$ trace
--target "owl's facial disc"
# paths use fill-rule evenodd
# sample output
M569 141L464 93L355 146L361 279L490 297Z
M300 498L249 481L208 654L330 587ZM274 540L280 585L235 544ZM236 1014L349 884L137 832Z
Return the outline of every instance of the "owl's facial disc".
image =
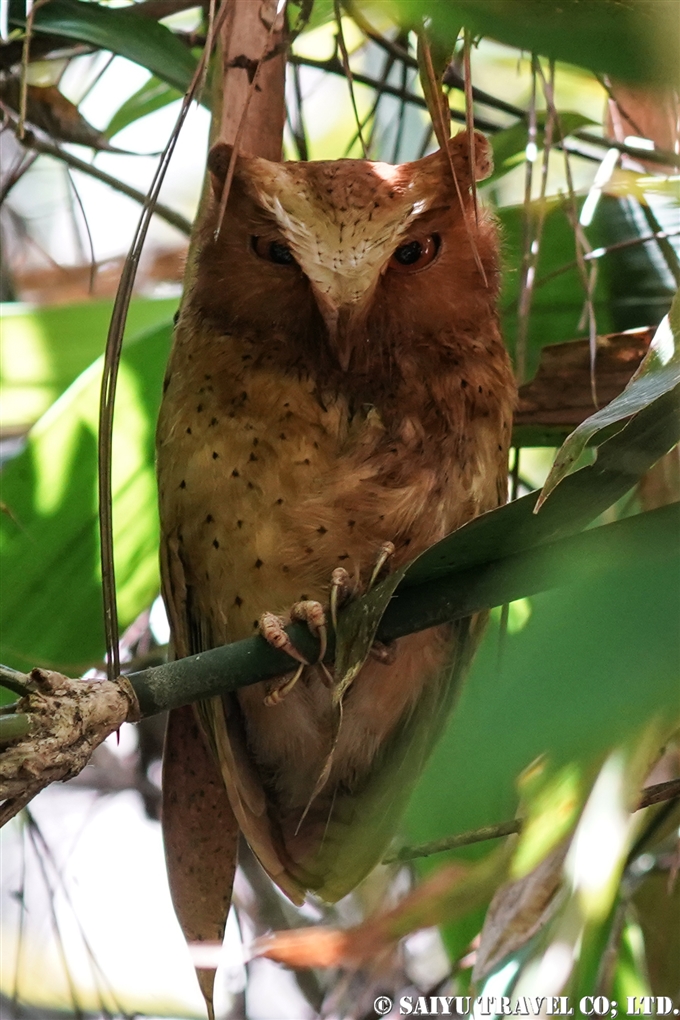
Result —
M270 220L272 230L252 244L257 255L282 267L290 254L305 275L327 328L328 342L343 370L348 370L353 352L371 338L366 331L366 319L381 280L395 274L412 274L427 270L438 258L441 242L434 230L433 209L448 206L450 183L443 185L440 161L430 159L396 167L355 160L321 163L273 163L253 157L244 157L240 165L241 180L257 206Z

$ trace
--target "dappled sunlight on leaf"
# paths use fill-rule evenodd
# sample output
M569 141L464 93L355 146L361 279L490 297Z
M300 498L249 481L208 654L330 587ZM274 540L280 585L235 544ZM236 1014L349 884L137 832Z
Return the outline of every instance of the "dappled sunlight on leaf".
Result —
M19 667L54 666L74 676L101 660L104 653L97 518L97 426L101 365L99 361L86 370L41 419L29 435L25 450L4 468L3 496L14 518L2 515L0 530L2 541L2 661ZM132 621L152 600L158 589L158 527L154 470L154 423L160 396L162 372L170 341L170 327L165 325L124 348L114 443L114 525L119 605L123 627Z
M526 772L520 777L518 785L521 798L519 813L525 820L510 872L512 878L521 878L529 872L554 849L569 832L576 820L585 793L581 766L573 762L552 774L546 766L538 775L535 768L529 767L530 780Z

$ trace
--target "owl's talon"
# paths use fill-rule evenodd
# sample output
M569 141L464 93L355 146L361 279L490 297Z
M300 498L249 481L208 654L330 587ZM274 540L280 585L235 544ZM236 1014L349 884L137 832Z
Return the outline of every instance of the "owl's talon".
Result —
M285 619L267 611L260 618L260 633L272 647L284 651L304 666L309 665L308 661L294 646L284 628Z
M394 543L390 541L385 541L381 545L377 559L366 590L370 591L379 578L390 558L394 555L395 549Z
M276 705L290 692L300 677L304 668L312 664L294 645L285 630L285 620L272 613L264 613L260 619L260 633L274 647L285 652L301 664L293 676L279 681L274 681L267 689L264 704L269 707ZM290 610L290 621L305 622L312 633L319 638L320 649L317 661L322 667L326 678L330 677L322 662L327 646L327 630L325 613L320 603L311 599L295 603Z
M320 649L317 661L322 661L325 656L327 647L327 629L325 612L320 602L313 600L306 600L294 604L290 611L290 621L306 623L311 633L319 638Z
M264 699L264 705L268 707L273 707L286 697L295 685L300 677L306 664L302 662L295 672L292 677L287 678L282 681L275 682L268 686L267 693Z
M338 567L333 570L331 577L330 602L330 611L333 628L337 630L337 614L339 609L344 605L351 595L352 591L350 581L350 576L346 569L342 567Z

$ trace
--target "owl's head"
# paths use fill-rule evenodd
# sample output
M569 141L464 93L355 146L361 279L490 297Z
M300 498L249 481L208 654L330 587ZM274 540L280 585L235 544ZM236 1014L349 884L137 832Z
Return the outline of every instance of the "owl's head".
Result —
M496 248L493 224L484 215L475 216L470 194L472 181L486 178L492 169L488 140L476 132L472 167L468 135L462 133L450 140L448 153L440 151L419 160L398 165L360 160L276 163L248 155L238 155L225 215L218 229L219 205L233 149L221 142L211 150L208 162L214 197L201 234L195 297L202 313L220 327L310 336L322 341L341 370L357 367L373 336L389 334L395 344L413 335L478 321L482 307L488 315L496 296Z

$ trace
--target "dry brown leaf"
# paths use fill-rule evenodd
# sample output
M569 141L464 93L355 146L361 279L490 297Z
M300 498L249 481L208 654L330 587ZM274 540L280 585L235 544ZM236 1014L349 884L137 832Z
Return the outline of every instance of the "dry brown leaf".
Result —
M590 352L588 339L551 345L543 349L538 370L532 381L520 387L518 407L514 420L514 426L563 426L570 431L595 411L592 401L590 378ZM643 328L598 337L596 367L597 388L599 403L603 406L620 394L630 380L647 352L655 329Z
M472 977L473 982L477 984L496 967L500 961L529 941L551 917L558 901L557 894L561 886L563 862L570 843L569 838L557 846L533 871L519 879L503 885L496 893L487 912Z
M339 967L355 969L378 962L392 949L401 938L419 929L436 925L467 912L487 900L506 872L514 839L509 839L504 846L474 864L457 862L446 865L427 879L390 911L372 917L345 931L326 928L314 928L278 933L255 942L252 955L266 957L294 968L319 967Z
M191 706L170 712L163 762L163 798L162 817L166 860L173 903L187 943L221 943L229 910L236 863L239 833L218 768L209 754ZM211 1018L215 969L197 966L196 972Z
M99 150L122 153L127 151L112 146L106 136L90 124L81 114L77 106L65 97L55 85L45 86L28 85L26 89L26 120L29 124L42 130L51 138L58 141L79 144ZM18 79L11 78L0 84L0 100L13 110L18 113L20 108L20 84Z

